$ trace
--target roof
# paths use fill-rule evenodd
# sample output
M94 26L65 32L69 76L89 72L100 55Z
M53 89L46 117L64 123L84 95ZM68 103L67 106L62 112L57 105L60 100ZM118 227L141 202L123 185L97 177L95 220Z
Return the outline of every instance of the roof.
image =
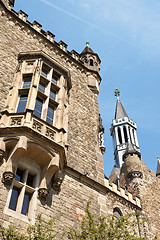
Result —
M81 55L81 56L89 53L90 54L97 56L97 57L99 61L100 64L101 62L101 61L97 53L96 53L87 45L84 49L80 55Z
M132 143L128 143L127 149L126 150L123 156L123 161L125 161L125 159L128 155L137 154L141 160L141 153L138 151L136 149Z
M86 46L82 52L81 54L92 53L93 55L94 51L88 46Z
M115 113L115 119L118 120L119 118L128 117L128 116L122 104L123 103L121 103L119 98L117 98L116 108Z

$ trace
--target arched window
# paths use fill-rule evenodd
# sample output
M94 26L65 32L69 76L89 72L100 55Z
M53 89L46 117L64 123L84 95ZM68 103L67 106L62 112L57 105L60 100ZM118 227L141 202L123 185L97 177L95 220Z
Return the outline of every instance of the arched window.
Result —
M125 142L126 144L128 141L128 139L126 127L124 125L123 129Z
M135 132L133 128L132 130L134 143L136 146L135 136Z
M131 132L130 126L128 129L129 133L130 142L132 143Z
M114 208L113 210L113 214L116 218L120 218L122 215L122 213L119 208Z
M122 144L122 140L121 131L119 127L118 128L118 135L119 143Z
M90 59L90 66L91 66L95 65L93 63L93 59Z

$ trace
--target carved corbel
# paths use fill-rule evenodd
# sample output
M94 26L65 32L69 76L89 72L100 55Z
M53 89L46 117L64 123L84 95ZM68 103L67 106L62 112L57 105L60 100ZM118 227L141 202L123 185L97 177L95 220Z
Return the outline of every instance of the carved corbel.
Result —
M61 170L58 170L54 175L52 181L52 188L56 191L60 191L60 189L62 182L63 178L63 174Z
M49 192L47 185L49 184L53 176L57 171L59 168L59 155L55 154L57 155L51 159L50 163L46 166L45 166L42 180L41 181L38 192L39 192L39 198L45 200Z
M11 153L8 159L6 166L5 172L3 174L3 179L2 181L3 183L8 185L12 183L12 181L15 176L14 172L20 160L20 159L25 151L26 151L27 147L27 138L25 136L21 136L15 147Z
M38 195L39 199L43 200L47 200L46 199L48 195L49 191L47 188L39 188L38 191Z
M2 182L7 185L11 185L12 182L15 176L16 175L12 172L8 171L9 172L4 172L3 175Z

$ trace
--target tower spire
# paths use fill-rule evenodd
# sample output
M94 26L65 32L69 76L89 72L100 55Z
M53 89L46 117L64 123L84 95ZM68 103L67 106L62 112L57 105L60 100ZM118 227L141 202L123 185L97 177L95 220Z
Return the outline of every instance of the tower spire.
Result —
M113 139L114 153L115 165L119 168L122 166L123 162L123 156L127 149L128 145L128 144L133 145L135 149L139 152L140 152L138 142L136 131L137 127L136 128L136 123L129 118L119 98L120 94L120 91L116 88L114 93L117 98L115 113L115 117L112 123L110 131L111 131L111 135Z
M120 118L128 117L128 116L119 98L120 94L120 92L116 87L114 94L115 92L115 96L117 97L116 107L115 114L115 119L118 120Z

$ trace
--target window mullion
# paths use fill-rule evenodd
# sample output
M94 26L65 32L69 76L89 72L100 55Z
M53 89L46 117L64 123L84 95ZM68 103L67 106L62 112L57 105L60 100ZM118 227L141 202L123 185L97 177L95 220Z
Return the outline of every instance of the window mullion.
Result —
M18 213L21 213L23 203L25 192L26 187L26 183L28 175L28 169L26 169L24 173L22 181L23 183L23 187L22 187L18 198L16 210Z
M60 88L57 94L57 100L59 103L58 107L57 108L55 119L56 127L61 128L62 128L63 124L64 110L65 93L65 81L66 81L64 77L62 75L59 80L59 86Z
M46 95L47 97L43 105L43 111L42 109L43 113L43 120L46 120L47 115L47 111L49 104L49 93L50 95L51 82L49 82L46 88Z
M35 70L35 74L32 80L32 82L28 96L27 108L31 110L34 110L36 100L38 88L39 83L40 79L40 74L38 73L42 70L36 72L36 69ZM40 63L40 60L37 60L36 63L36 68L38 68L40 67L41 70L42 67L42 60Z
M16 211L19 213L21 213L23 202L25 191L25 186L24 184L22 188L21 188L17 203Z

